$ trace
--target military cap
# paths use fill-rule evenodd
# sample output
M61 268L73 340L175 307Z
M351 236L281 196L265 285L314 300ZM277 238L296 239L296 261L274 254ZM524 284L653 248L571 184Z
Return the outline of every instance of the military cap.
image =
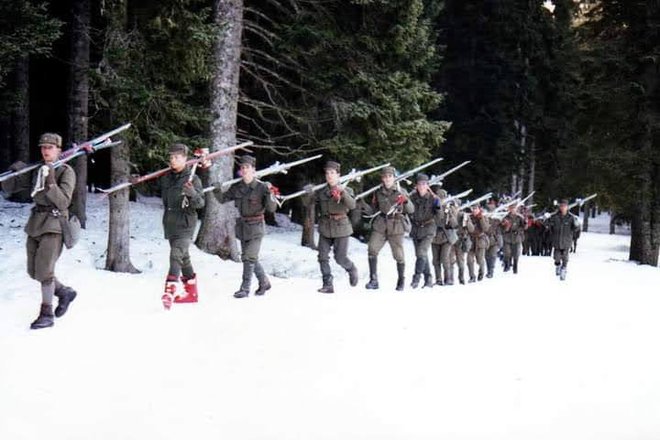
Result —
M423 173L418 173L416 176L416 181L417 183L426 182L428 183L429 179L429 177L427 174Z
M390 174L394 176L396 173L396 171L394 167L390 166L387 166L381 169L381 176L383 176L387 174Z
M188 148L185 144L179 143L175 143L170 146L169 150L169 154L180 154L186 156L188 155Z
M569 203L567 199L562 199L559 201L559 205L568 205Z
M335 161L327 161L324 166L324 170L326 170L330 169L335 170L338 174L340 171L340 167L341 167L340 163L339 163Z
M448 197L448 194L446 190L439 188L435 190L435 193L439 198L444 199Z
M48 144L54 145L58 147L58 148L62 148L62 139L60 135L53 133L45 133L40 136L39 141L39 145Z
M497 205L498 203L497 199L493 197L492 197L487 200L487 204L493 204Z
M256 158L252 156L248 155L244 155L239 158L239 165L250 165L254 167L256 166Z

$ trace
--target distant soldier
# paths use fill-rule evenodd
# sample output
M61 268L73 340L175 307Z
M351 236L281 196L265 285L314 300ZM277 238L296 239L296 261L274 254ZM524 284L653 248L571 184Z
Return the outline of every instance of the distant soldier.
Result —
M243 264L242 281L239 290L234 293L234 298L244 298L249 296L252 278L255 274L258 281L258 287L254 293L259 296L263 295L271 288L271 284L259 260L259 254L263 237L265 233L265 212L274 213L277 207L274 195L278 190L269 183L262 182L255 178L256 168L256 160L253 156L245 155L239 158L241 181L233 184L224 192L222 182L213 183L216 189L212 192L220 203L233 201L241 216L236 219L235 232L241 244L241 259Z
M525 219L521 215L517 213L517 209L515 204L508 206L508 212L501 223L501 227L503 236L504 248L504 273L512 269L515 275L518 271L518 264L521 251L524 234L527 227Z
M58 160L62 150L62 137L53 133L45 133L40 136L39 144L44 165L27 177L20 176L3 182L2 186L5 193L20 194L23 201L29 194L35 203L25 228L27 235L27 271L30 277L40 283L42 297L40 311L36 320L30 324L31 329L39 329L54 326L54 317L60 317L65 314L71 302L76 298L77 294L72 288L62 284L55 276L55 266L63 248L63 229L69 220L69 209L76 181L76 175L72 168L66 163L54 169L53 164ZM54 296L58 297L58 304L53 314L52 304ZM15 171L22 168L26 165L17 163L12 166Z
M488 233L490 226L488 218L484 215L480 205L473 205L471 219L474 225L474 230L470 233L471 237L472 245L468 254L468 268L470 277L469 282L472 283L477 280L481 281L483 279L485 270L485 251L489 244ZM479 268L477 276L475 279L475 260Z
M486 255L485 255L487 270L486 276L489 278L493 278L498 254L504 245L503 241L502 232L499 219L492 216L490 218L489 216L490 226L488 233L489 244L486 250ZM490 198L487 203L487 213L493 213L497 207L497 200L494 198Z
M163 220L164 234L170 245L169 268L162 297L163 306L167 309L171 308L172 303L197 303L198 297L197 278L190 259L189 248L192 242L198 220L197 210L205 207L205 201L201 181L186 165L188 157L188 147L180 143L175 143L169 149L169 163L171 171L159 179L161 197L164 208ZM183 293L179 289L179 279L183 285Z
M568 200L560 200L559 212L551 216L546 223L552 240L552 244L554 248L554 255L555 273L562 280L566 280L567 268L569 254L573 241L574 232L580 228L579 219L568 211Z
M436 227L436 231L431 245L434 270L436 278L436 285L452 285L453 281L451 274L451 254L454 245L458 240L458 236L456 230L458 227L458 220L457 218L458 210L455 205L444 205L447 198L447 192L438 185L435 190L439 207L436 210L435 223Z
M317 191L312 193L310 203L316 203L316 212L318 219L319 240L318 247L318 259L322 276L323 286L317 291L328 294L334 293L333 278L329 261L330 250L334 250L335 261L348 272L350 286L356 286L358 281L358 272L356 267L347 255L349 239L353 231L348 215L349 211L356 208L356 204L351 188L343 188L339 183L340 175L340 164L333 161L328 161L324 168L327 185Z
M437 213L440 207L440 201L431 190L429 186L429 176L423 173L419 173L416 177L416 187L411 197L414 207L414 212L411 219L412 227L410 235L414 244L416 256L415 268L411 287L418 288L422 275L424 275L424 287L433 287L433 284L429 260L429 251L431 244L436 232L436 225Z
M457 220L458 226L457 230L458 240L453 246L451 253L452 259L452 266L449 285L454 285L454 263L458 268L458 279L460 284L465 284L465 279L464 275L465 271L465 265L466 255L472 247L472 242L471 235L474 231L475 227L471 217L467 212L459 211L457 214ZM460 208L460 201L456 200L456 205Z
M404 216L413 212L414 208L406 193L394 183L395 177L395 168L389 166L382 169L381 174L382 185L373 195L371 202L368 208L368 215L373 216L371 232L368 245L368 259L370 275L370 281L365 285L366 289L378 289L377 261L378 255L385 243L389 243L393 257L396 262L398 277L396 290L401 291L404 287L405 259L403 243L404 235L406 229Z

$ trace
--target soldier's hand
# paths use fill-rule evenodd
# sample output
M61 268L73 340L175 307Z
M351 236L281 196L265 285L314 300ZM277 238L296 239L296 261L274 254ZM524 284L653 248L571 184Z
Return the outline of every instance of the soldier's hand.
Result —
M396 204L400 206L406 203L407 199L405 195L401 194L397 195Z
M342 194L343 191L338 187L336 187L331 190L331 196L335 201L339 202L341 198Z
M468 222L468 217L467 215L463 215L462 222L462 226L465 227L467 226Z
M274 196L276 196L276 197L280 195L280 191L278 187L274 186L272 183L268 182L266 182L266 184L270 193Z
M313 191L314 185L310 184L306 184L303 188L304 191L309 194L313 193Z
M55 170L52 164L46 165L47 169L43 171L47 173L46 178L46 185L49 186L54 185L56 184L55 175Z
M134 185L138 183L139 179L139 175L134 174L129 176L129 182Z
M189 197L191 197L195 195L195 189L192 183L193 182L188 181L184 183L183 188L183 194Z
M546 220L550 218L551 216L551 214L549 213L544 213L543 216L544 219Z

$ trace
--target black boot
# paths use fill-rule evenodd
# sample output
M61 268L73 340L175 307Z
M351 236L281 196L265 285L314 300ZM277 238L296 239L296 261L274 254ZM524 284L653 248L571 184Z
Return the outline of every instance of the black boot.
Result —
M244 298L249 296L252 275L254 271L255 263L244 261L243 264L243 268L242 283L238 291L234 292L234 298Z
M425 260L422 258L417 258L415 265L415 271L412 279L411 286L413 288L417 288L419 285L422 274L424 272L425 266Z
M254 271L256 276L259 284L257 290L255 291L255 295L261 296L265 294L269 290L271 289L271 284L263 269L263 268L259 262L255 263Z
M417 273L415 273L412 278L411 286L412 288L416 288L418 287L420 282L421 274Z
M402 291L404 290L405 278L405 263L397 263L397 268L398 278L396 288L397 291Z
M560 276L561 270L561 265L557 264L555 266L555 274L556 276Z
M461 285L465 285L464 270L465 269L459 269L459 273L458 278L459 282Z
M30 328L33 329L40 329L54 326L54 316L51 304L42 304L38 318L33 322L31 323Z
M319 290L318 288L318 292L327 294L331 294L334 293L333 282L331 274L330 276L323 276L323 285Z
M518 261L516 260L513 261L512 269L514 274L517 274L518 272Z
M431 273L429 272L428 272L424 274L424 283L423 288L432 288L434 285Z
M357 267L353 264L351 268L347 271L349 275L349 282L350 286L355 287L358 283L358 274Z
M495 262L496 264L495 258L492 257L488 257L486 261L487 261L487 272L486 277L489 278L493 278L494 274Z
M443 285L442 274L442 267L440 263L436 264L434 264L434 269L436 281L436 285Z
M484 272L482 268L480 268L478 274L478 281L482 281L484 277Z
M66 286L62 286L61 288L56 290L54 294L58 299L58 304L54 312L54 316L58 318L62 317L67 311L70 304L77 296L77 292L70 287Z
M365 288L370 290L374 290L379 288L377 272L377 257L375 256L371 257L371 255L368 259L370 281L366 284Z

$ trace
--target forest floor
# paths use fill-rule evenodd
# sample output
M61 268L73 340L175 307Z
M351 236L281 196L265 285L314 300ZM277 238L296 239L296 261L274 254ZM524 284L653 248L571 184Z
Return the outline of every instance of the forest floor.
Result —
M627 262L629 236L583 233L564 283L557 279L549 257L522 257L518 276L498 270L494 279L471 285L395 292L395 264L386 248L380 257L380 291L364 290L367 274L366 245L352 239L350 255L361 270L359 287L349 288L347 277L334 265L336 295L321 295L315 251L301 247L298 227L269 228L262 250L264 268L270 273L274 288L265 296L237 300L232 297L240 282L241 265L192 250L192 261L199 275L200 303L176 305L167 313L159 303L168 263L168 244L162 237L160 201L148 198L131 204L131 257L141 275L118 274L102 270L107 239L107 200L91 194L89 224L77 248L64 252L57 269L58 277L80 293L68 312L52 329L28 330L40 304L39 286L25 274L24 226L30 207L0 200L0 343L0 439L96 440L195 439L349 440L354 439L522 439L660 439L660 353L656 346L660 328L660 270ZM607 231L606 215L591 221L592 231ZM408 282L412 268L412 244L407 239Z

